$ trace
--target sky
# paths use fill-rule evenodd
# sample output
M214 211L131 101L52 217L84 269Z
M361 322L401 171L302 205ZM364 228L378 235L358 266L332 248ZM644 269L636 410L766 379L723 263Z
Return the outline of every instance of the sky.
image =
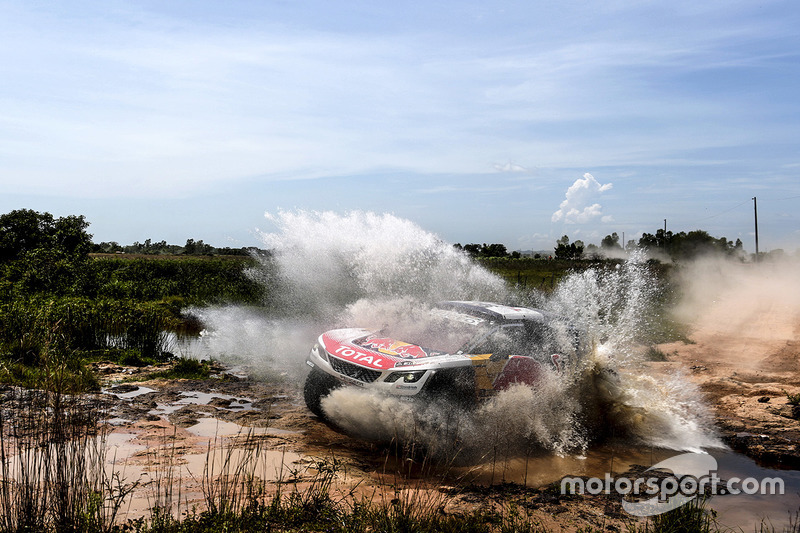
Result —
M800 241L800 4L792 1L600 1L465 0L369 2L364 0L86 1L0 1L0 213L22 208L86 217L95 242L165 241L181 245L190 237L217 246L259 246L259 233L273 230L265 213L294 210L389 213L408 219L449 242L504 243L510 249L550 249L563 234L591 244L614 232L628 240L664 227L674 232L702 229L754 248L754 196L757 200L760 249L798 250Z

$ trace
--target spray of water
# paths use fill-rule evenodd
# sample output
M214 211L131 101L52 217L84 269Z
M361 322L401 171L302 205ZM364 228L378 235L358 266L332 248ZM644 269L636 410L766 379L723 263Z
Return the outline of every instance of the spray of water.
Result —
M356 326L372 329L395 323L424 324L429 304L443 300L484 300L512 303L530 301L573 320L587 331L595 349L570 377L546 375L537 387L513 387L471 410L457 410L452 405L412 403L351 388L340 388L323 400L323 409L336 424L356 436L368 439L420 444L430 453L451 457L454 451L473 460L501 449L508 456L533 449L560 454L581 453L598 427L615 427L620 434L651 445L693 449L717 444L698 392L679 377L661 380L649 375L633 349L637 333L647 326L647 311L658 289L642 257L635 257L611 271L592 269L566 277L552 295L520 294L447 243L410 222L391 215L360 212L341 214L298 211L267 215L276 230L262 235L265 246L272 251L252 274L265 282L270 294L266 310L222 308L197 311L211 331L205 349L218 358L230 357L266 374L282 373L300 381L305 354L321 332L335 327Z

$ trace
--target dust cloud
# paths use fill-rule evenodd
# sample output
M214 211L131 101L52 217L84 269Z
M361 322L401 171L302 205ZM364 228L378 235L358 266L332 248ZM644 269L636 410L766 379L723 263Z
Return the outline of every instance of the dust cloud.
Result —
M711 356L746 367L754 367L764 358L777 351L787 343L800 340L800 260L787 258L756 263L744 263L718 258L705 258L681 268L679 279L682 290L682 299L675 312L678 319L691 325L692 340L714 348Z

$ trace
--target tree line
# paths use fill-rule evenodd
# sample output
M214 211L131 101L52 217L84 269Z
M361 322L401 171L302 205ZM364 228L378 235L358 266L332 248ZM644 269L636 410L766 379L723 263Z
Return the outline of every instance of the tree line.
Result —
M473 257L480 258L517 258L521 257L521 252L517 251L509 253L505 245L497 243L489 244L467 244L462 246L459 242L454 245L455 249L465 252Z
M731 241L724 237L716 238L703 230L675 233L659 229L653 234L645 233L637 240L630 239L625 243L620 243L620 236L615 232L604 237L599 245L591 244L586 245L581 239L571 242L569 236L565 235L558 239L552 255L547 254L546 258L554 258L560 260L601 259L609 257L618 257L636 250L644 250L650 257L677 261L691 259L702 255L717 254L744 259L745 254L741 240ZM522 254L518 251L509 252L505 245L496 243L490 244L465 244L455 243L455 248L466 253L475 258L520 258ZM535 253L534 259L542 258L541 254Z
M742 240L730 241L724 237L716 238L703 230L675 233L659 229L653 234L645 233L636 241L632 239L621 245L619 235L615 232L603 238L599 247L593 244L585 245L580 239L572 243L566 234L557 241L554 253L556 258L572 260L587 258L593 259L618 255L642 249L652 257L670 259L676 261L692 259L700 256L715 254L744 259L745 255Z
M93 244L92 253L119 253L153 255L200 255L213 256L217 255L248 256L254 253L265 253L265 251L254 247L233 248L229 247L215 247L206 243L202 240L196 240L189 238L184 245L169 244L164 240L157 242L147 239L143 242L136 241L130 245L122 245L114 241Z

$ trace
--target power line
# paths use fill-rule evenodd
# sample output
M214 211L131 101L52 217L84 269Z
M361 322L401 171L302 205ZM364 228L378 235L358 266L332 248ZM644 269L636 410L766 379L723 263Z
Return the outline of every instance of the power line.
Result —
M715 218L722 215L734 210L752 201L752 199L748 199L724 211L696 220L696 222L699 222L710 219Z

